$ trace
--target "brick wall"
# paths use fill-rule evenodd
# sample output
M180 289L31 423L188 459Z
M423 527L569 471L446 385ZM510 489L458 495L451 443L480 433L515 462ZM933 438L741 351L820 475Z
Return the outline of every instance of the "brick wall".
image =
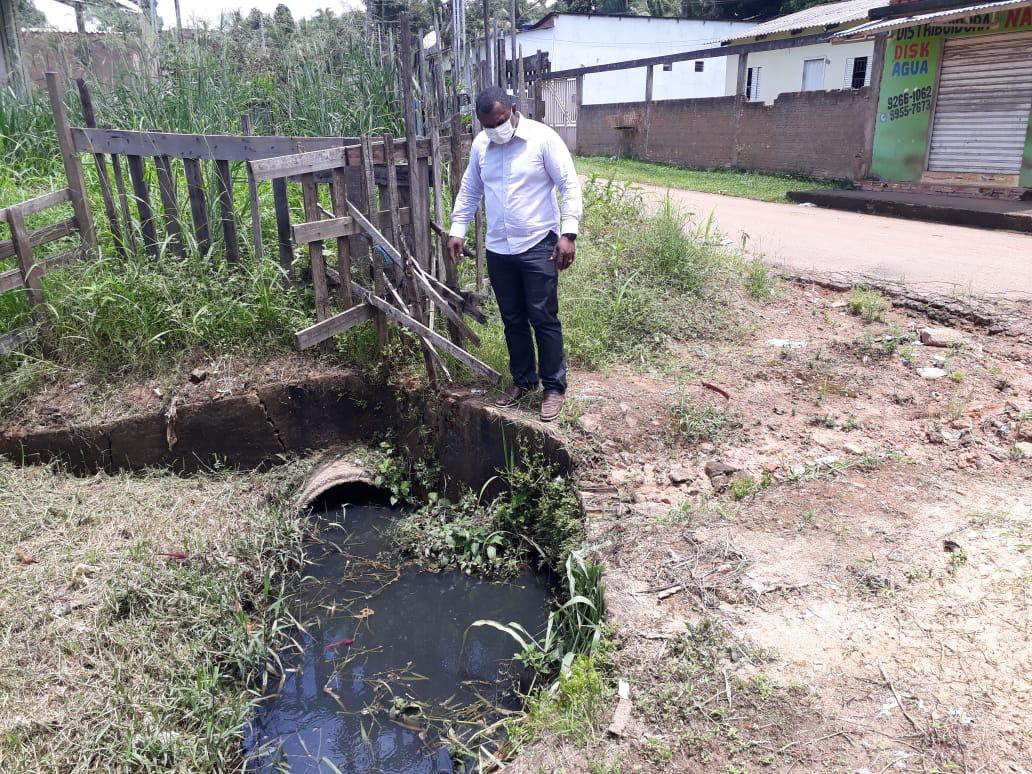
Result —
M828 179L854 179L859 177L866 153L864 131L868 109L872 109L869 89L782 94L771 107L731 97L653 102L647 149L643 120L631 129L611 128L621 115L645 114L644 102L580 106L577 130L578 153L585 155L617 155L703 168L737 168L754 171L799 174Z

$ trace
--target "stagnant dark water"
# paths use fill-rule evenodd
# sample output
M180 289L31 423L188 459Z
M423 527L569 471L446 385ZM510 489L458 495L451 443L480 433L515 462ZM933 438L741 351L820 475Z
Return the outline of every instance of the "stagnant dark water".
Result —
M508 709L517 708L515 684L528 676L511 660L516 644L507 635L486 627L468 628L479 618L518 622L534 633L544 628L551 594L546 576L527 570L509 583L494 583L453 572L429 573L395 556L384 533L399 509L373 505L330 506L315 511L322 524L318 540L305 550L309 564L292 611L304 628L295 634L296 644L281 654L285 672L252 721L244 745L250 771L268 771L415 774L462 771L462 762L453 762L447 738L449 732L463 740Z

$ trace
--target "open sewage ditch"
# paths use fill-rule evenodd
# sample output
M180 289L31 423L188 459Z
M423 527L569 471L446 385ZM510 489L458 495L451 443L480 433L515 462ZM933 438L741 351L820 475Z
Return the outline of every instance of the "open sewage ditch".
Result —
M463 393L444 393L433 396L373 386L353 374L338 374L312 382L268 386L252 394L193 404L173 405L165 411L97 425L0 436L0 453L24 463L60 460L77 472L165 467L183 473L215 467L262 468L293 455L322 453L295 504L310 511L312 523L300 574L287 607L293 624L277 658L267 665L266 689L244 733L243 756L248 771L443 772L472 770L479 754L493 755L505 741L499 725L520 706L535 673L513 658L519 647L509 635L476 620L515 622L538 637L562 593L553 570L542 562L523 562L515 575L498 581L454 568L428 568L397 550L389 531L405 512L377 482L368 451L377 439L390 433L412 458L432 458L439 469L440 496L479 492L481 497L500 491L499 470L513 461L513 449L529 449L559 475L571 474L571 459L557 440L532 423L512 420Z

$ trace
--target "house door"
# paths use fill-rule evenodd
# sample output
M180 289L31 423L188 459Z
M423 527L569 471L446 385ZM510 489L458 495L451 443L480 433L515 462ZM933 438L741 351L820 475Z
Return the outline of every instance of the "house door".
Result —
M930 140L927 169L933 172L951 172L1016 175L1020 173L1032 101L1032 33L946 40Z
M555 129L572 153L576 153L577 135L577 110L578 100L576 90L577 78L549 80L542 81L541 96L545 104L544 123Z
M825 83L825 69L826 63L824 58L808 59L804 60L802 87L802 91L812 91L823 90Z

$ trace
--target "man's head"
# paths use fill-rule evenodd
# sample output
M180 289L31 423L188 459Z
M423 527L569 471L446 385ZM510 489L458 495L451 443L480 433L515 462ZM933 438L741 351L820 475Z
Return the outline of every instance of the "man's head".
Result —
M503 144L509 141L512 137L513 131L518 121L518 114L515 109L513 97L500 87L496 86L489 86L477 95L475 103L478 119L492 142Z

